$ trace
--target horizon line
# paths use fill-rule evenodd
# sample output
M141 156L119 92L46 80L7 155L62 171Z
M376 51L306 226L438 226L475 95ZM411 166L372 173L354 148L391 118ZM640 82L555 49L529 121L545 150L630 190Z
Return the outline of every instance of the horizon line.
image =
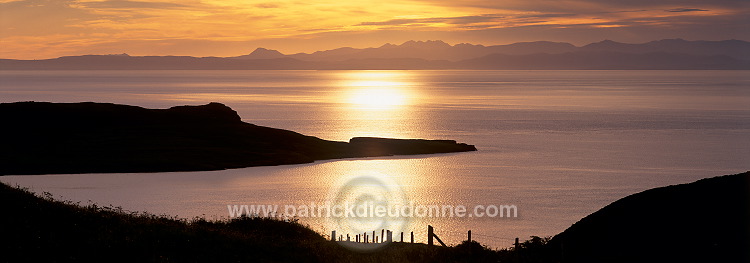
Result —
M691 40L680 37L676 38L666 38L634 43L632 42L624 42L606 39L581 45L576 45L572 43L563 41L538 40L532 41L521 41L502 44L476 44L468 42L461 42L452 44L440 39L431 40L411 40L405 41L400 44L395 44L388 42L378 46L361 47L343 46L330 49L318 50L310 52L284 53L277 49L258 46L248 53L244 53L239 55L229 56L206 56L165 54L159 55L132 55L127 52L103 54L88 53L84 54L75 54L53 57L34 59L26 59L0 58L4 60L18 60L31 61L55 59L67 57L94 56L117 56L140 57L182 57L205 58L231 58L249 55L260 48L269 51L275 51L285 56L307 54L312 54L318 52L323 52L349 48L352 49L361 49L359 50L381 48L388 45L401 46L411 42L419 43L440 42L453 47L460 45L469 45L486 47L503 46L525 43L536 43L541 42L554 43L569 44L577 48L581 48L593 44L605 42L613 42L623 44L633 44L635 45L668 40L678 40L690 42L716 42L733 41L750 42L750 41L733 38L732 39L710 40L701 39L695 40Z

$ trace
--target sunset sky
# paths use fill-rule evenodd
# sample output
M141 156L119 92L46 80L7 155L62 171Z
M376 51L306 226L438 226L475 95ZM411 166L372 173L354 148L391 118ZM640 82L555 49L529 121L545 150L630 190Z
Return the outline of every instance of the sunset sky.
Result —
M287 54L345 47L375 47L388 43L399 44L408 40L442 40L451 44L468 43L489 45L541 40L569 42L578 45L609 39L629 43L638 43L667 38L683 38L689 40L718 40L733 39L750 40L750 4L745 0L626 0L471 0L465 1L443 0L383 0L373 1L351 0L300 1L186 0L135 1L121 0L96 1L58 0L0 0L0 58L38 59L72 55L125 53L137 55L237 56L249 53L258 47L276 49Z

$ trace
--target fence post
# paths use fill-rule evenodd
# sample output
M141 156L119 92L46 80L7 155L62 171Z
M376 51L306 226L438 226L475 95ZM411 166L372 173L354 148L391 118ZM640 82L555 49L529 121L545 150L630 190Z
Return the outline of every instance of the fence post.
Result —
M433 244L433 231L434 231L432 226L430 225L428 225L428 245L432 246Z
M336 241L336 232L337 231L333 230L331 236L331 241Z
M392 242L392 231L388 230L387 231L387 242L390 243Z
M414 243L414 234L412 230L411 233L411 243Z
M404 237L403 233L404 235L403 230L400 234L400 242L403 243L404 242L404 238L403 235Z
M517 252L519 248L519 238L517 238L519 237L515 238L514 248Z
M381 239L380 237L381 242L384 242L385 241L384 236L384 231L386 230L382 229L381 230Z
M434 235L434 230L432 226L430 225L428 225L428 245L432 245L434 244L433 239L434 237L443 247L447 247L443 241L435 234Z
M347 233L347 237L346 241L348 242L352 241L350 239L350 235L348 234Z
M470 244L471 240L471 230L468 230L468 241Z

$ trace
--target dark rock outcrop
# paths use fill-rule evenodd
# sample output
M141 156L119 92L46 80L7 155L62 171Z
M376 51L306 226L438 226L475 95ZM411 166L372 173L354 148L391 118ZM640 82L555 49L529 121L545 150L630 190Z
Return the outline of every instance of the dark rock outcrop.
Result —
M462 143L458 143L453 140L434 140L412 139L395 139L367 137L357 137L350 139L349 144L354 151L354 155L361 156L407 155L422 154L442 153L459 152L476 150L474 146Z
M0 104L0 118L2 125L0 136L3 146L0 150L0 175L19 174L99 173L122 172L152 172L214 170L255 166L307 163L317 160L341 158L476 151L475 146L442 140L408 140L373 138L354 138L351 143L330 141L285 130L259 126L243 122L235 111L219 102L200 106L180 106L167 109L148 109L134 106L98 103L64 103L18 102Z
M750 176L750 172L739 174L710 178L687 184L670 186L652 189L623 198L584 218L553 238L548 245L553 250L552 254L563 262L750 262Z

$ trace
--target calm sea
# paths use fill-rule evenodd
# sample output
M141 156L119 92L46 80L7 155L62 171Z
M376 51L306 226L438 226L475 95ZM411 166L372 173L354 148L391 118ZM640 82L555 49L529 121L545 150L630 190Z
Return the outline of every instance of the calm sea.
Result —
M414 231L417 242L425 242L426 227L431 224L444 242L456 244L465 238L467 230L472 230L473 239L493 247L509 247L515 237L546 236L557 234L581 218L618 199L647 189L750 170L750 71L0 71L0 102L31 101L74 102L86 101L119 103L155 108L221 102L235 109L246 122L291 130L331 140L346 140L355 136L449 139L476 145L479 152L415 156L403 158L375 158L326 161L311 164L201 172L17 176L0 177L1 182L27 187L36 192L48 192L59 199L118 206L128 210L185 217L228 218L227 205L256 204L298 205L327 202L339 198L384 201L403 201L426 205L465 205L470 210L477 205L516 205L517 218L405 218L389 221L297 217L300 221L325 234L334 229L343 234L390 228L396 231Z

